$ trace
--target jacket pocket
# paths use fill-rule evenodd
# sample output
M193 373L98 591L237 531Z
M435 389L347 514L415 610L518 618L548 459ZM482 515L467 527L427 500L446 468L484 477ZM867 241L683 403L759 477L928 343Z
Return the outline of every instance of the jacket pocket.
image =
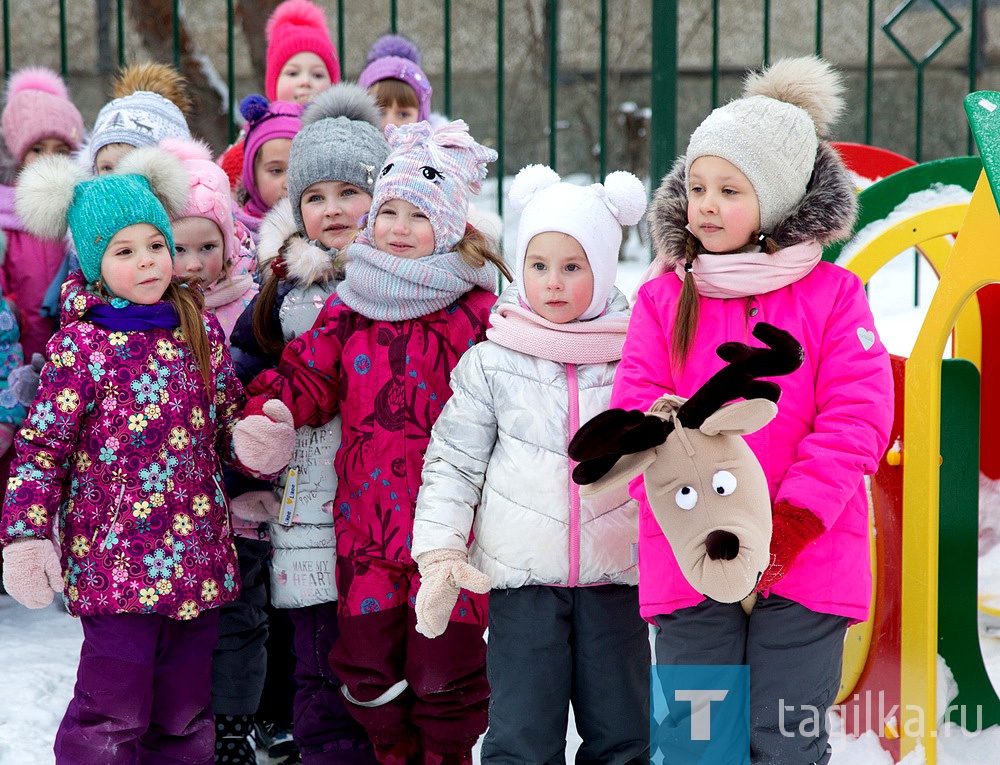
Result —
M102 531L104 532L100 547L101 550L110 549L111 543L109 541L114 525L117 521L120 515L122 503L125 491L125 486L121 485L117 500L115 504L113 512L107 524L98 524L91 541L92 549Z

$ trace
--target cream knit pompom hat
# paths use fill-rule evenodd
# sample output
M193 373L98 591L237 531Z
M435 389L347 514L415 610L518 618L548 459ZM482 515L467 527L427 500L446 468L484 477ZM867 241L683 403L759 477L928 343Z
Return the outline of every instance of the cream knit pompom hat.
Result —
M754 187L760 207L761 232L770 233L795 207L804 195L813 170L819 142L844 108L842 79L828 62L813 56L779 60L759 74L749 74L745 82L744 96L712 111L691 136L685 159L685 170L689 179L692 162L703 156L717 156L729 161L745 175Z

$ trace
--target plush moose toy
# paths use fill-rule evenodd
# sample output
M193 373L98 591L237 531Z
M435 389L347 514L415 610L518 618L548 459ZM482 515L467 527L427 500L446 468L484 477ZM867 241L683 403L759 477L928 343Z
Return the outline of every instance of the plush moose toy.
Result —
M760 430L776 416L780 389L776 383L756 378L791 374L803 363L802 346L786 332L761 321L751 333L769 347L763 349L736 342L722 343L716 353L728 363L688 399L668 394L658 399L648 411L613 409L600 414L581 427L569 445L569 457L579 462L572 475L585 495L596 494L643 474L650 507L691 586L719 603L743 601L745 609L751 607L754 590L768 565L772 526L771 505L766 478L760 464L742 436Z

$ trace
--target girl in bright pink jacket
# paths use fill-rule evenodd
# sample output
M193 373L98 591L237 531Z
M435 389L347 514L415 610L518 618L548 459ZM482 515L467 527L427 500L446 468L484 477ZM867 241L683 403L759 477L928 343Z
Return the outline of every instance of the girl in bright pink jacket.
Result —
M825 763L829 760L825 715L838 690L845 632L849 624L868 618L871 586L865 476L874 473L885 450L893 412L893 390L888 355L879 337L859 278L821 259L823 244L850 236L856 215L854 185L835 151L818 137L842 107L840 77L825 62L811 58L783 60L747 82L745 96L714 111L693 133L687 150L657 190L647 215L656 252L649 279L638 291L610 406L645 411L663 394L689 397L726 363L715 352L727 340L760 345L750 334L756 323L769 322L791 333L804 347L804 363L795 373L777 380L782 390L776 419L746 439L766 473L773 507L771 562L757 586L758 598L749 616L739 605L709 601L687 583L647 501L641 478L631 488L641 504L639 542L641 614L657 625L656 658L663 665L750 664L750 751L752 763Z
M339 636L329 658L351 713L366 728L380 763L471 763L471 749L487 725L488 684L485 672L486 597L463 590L454 608L447 634L433 641L416 632L414 605L420 577L411 553L415 505L430 431L451 395L450 375L465 350L484 339L502 260L478 231L467 226L468 195L477 193L495 152L475 142L460 119L435 130L423 122L385 129L391 151L381 169L370 167L376 179L370 214L357 240L346 248L346 274L310 329L285 346L278 369L262 373L249 385L251 412L263 397L280 399L293 411L295 426L325 424L339 413L342 418L342 443L334 461L338 482L332 508L336 532ZM308 221L322 205L321 193L302 195L302 218Z

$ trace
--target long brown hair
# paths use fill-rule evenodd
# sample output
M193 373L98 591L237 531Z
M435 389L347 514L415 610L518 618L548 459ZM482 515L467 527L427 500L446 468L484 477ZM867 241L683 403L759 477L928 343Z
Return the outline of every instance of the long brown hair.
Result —
M491 263L498 268L505 278L510 282L513 278L500 253L497 243L480 230L471 225L467 225L463 238L456 244L455 249L463 260L474 267L479 268Z
M279 319L274 315L278 289L283 278L280 274L282 270L280 264L276 269L273 263L255 301L252 317L252 325L255 338L263 351L270 354L280 354L286 345ZM295 238L301 238L297 232L287 237L279 248L275 262L282 263L288 248Z
M699 298L694 277L690 272L694 262L699 255L700 241L692 234L688 232L684 246L684 258L685 274L675 316L671 339L671 363L676 372L683 369L695 338L699 319ZM772 254L781 248L769 237L765 237L761 245L765 253ZM760 235L756 232L750 241L756 241Z
M204 299L200 290L191 288L176 282L171 282L162 298L174 306L179 318L181 331L197 362L210 399L214 396L212 389L211 351L203 319Z

